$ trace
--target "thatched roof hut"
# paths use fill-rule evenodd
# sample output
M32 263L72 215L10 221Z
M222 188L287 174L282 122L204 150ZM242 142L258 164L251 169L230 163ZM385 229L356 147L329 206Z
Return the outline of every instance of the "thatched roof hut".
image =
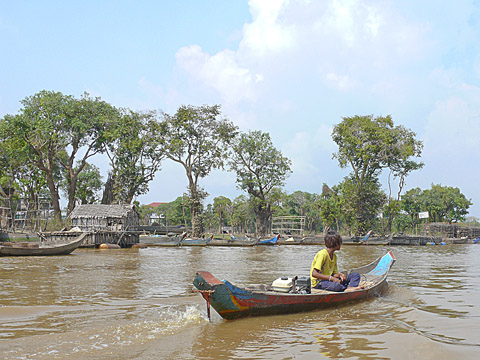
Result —
M132 231L138 229L139 221L139 215L134 205L115 205L93 204L86 205L77 205L69 216L72 222L72 227L78 227L81 231L98 230L121 231Z

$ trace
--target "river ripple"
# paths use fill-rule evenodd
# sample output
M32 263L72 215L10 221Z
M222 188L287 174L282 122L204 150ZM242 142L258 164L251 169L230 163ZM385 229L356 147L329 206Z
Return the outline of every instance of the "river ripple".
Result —
M480 279L476 274L480 264L480 245L457 245L452 246L392 247L397 260L389 276L389 289L385 296L337 308L300 314L263 317L224 321L213 311L211 324L206 318L206 307L200 295L192 293L192 281L196 270L208 270L221 279L228 279L238 285L268 282L285 275L306 276L318 246L286 246L239 248L217 247L199 247L96 250L79 249L69 256L41 258L0 258L0 350L4 359L304 359L318 358L389 359L421 358L426 359L478 358L480 347L478 332L480 328ZM356 267L372 261L389 249L382 246L343 246L338 254L340 268Z

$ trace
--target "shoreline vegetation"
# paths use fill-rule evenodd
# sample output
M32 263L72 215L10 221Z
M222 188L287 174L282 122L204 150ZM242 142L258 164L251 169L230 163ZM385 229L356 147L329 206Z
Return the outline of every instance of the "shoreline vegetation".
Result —
M341 233L360 236L372 228L376 234L416 233L416 228L428 222L479 225L478 219L466 216L472 203L457 187L431 183L431 189L405 188L408 175L423 168L424 164L418 160L423 150L423 144L410 129L394 124L391 116L356 115L344 117L333 128L331 136L338 149L332 154L339 167L349 169L350 173L335 185L322 184L320 178L318 193L311 193L300 190L289 193L284 190L286 180L292 172L292 162L278 150L269 134L258 130L242 131L221 113L221 105L181 105L174 114L148 110L140 112L125 108L117 108L97 97L85 93L79 98L59 92L43 90L22 100L18 114L6 114L0 121L0 229L15 229L36 221L35 231L59 230L68 227L68 217L78 204L135 204L142 224L155 218L162 224L183 225L191 228L192 237L200 237L215 228L229 227L239 233L253 233L258 237L269 235L273 217L286 216L303 217L305 233L322 233L332 228ZM186 192L171 203L156 206L142 205L134 199L149 192L149 185L166 161L173 162L184 169L188 183ZM218 195L211 204L204 204L209 193L200 184L216 168L235 173L237 187L245 193L234 199ZM103 181L100 170L90 161L99 155L109 159L108 178ZM65 214L60 207L60 194L67 200ZM388 175L385 184L380 181L382 174Z

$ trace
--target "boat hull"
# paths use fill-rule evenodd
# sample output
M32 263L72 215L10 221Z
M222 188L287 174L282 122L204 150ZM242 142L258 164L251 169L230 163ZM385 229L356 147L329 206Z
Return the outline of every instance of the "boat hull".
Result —
M379 295L388 287L386 280L388 272L395 261L394 253L390 251L385 255L372 263L363 267L350 270L358 272L368 281L365 289L347 292L331 292L325 291L315 292L315 289L311 294L283 293L268 290L268 286L254 290L238 287L225 280L221 281L208 272L201 271L197 273L193 284L207 301L207 305L211 304L221 317L228 320L244 317L293 313L309 311L325 308L333 307Z
M258 241L258 245L276 245L280 236L281 235L277 235L274 237L269 239L261 240Z
M74 240L65 244L48 246L30 247L18 247L13 244L9 246L0 246L0 256L46 256L67 255L71 253L80 246L82 245L83 241L87 234L88 233L83 233Z

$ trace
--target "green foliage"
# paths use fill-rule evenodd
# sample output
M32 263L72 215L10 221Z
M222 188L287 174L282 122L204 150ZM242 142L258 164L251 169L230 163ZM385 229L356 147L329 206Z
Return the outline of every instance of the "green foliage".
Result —
M398 201L404 184L405 178L410 172L421 168L424 164L415 162L412 158L420 156L423 146L421 142L415 139L415 133L401 126L395 126L390 116L382 117L375 117L371 116L363 116L345 117L342 122L336 125L331 136L338 146L338 151L332 155L337 159L342 168L350 166L352 170L350 177L346 181L344 190L348 192L351 196L345 198L350 212L349 219L355 219L350 226L357 232L363 232L372 226L373 221L383 205L385 200L379 193L378 177L383 169L389 169L395 178L399 179L399 189L397 199L388 198L389 203L386 209L389 216L387 227L389 232L394 216L399 211Z
M2 126L4 134L8 133L11 146L22 155L28 166L35 167L42 172L50 192L55 216L58 222L62 222L58 192L58 186L54 178L55 164L59 153L64 152L69 143L66 134L66 127L67 119L72 115L70 106L72 98L57 92L42 91L21 101L23 107L18 114L13 116L9 115L5 116Z
M266 234L268 225L272 212L272 205L275 199L269 197L274 188L282 186L290 172L291 161L282 155L280 151L275 148L268 133L264 133L260 131L250 131L247 133L241 133L235 140L232 149L232 154L230 162L230 167L236 174L236 181L239 188L245 191L256 200L257 229L261 235Z
M191 201L191 215L193 222L193 236L200 236L203 232L203 226L200 215L202 210L201 202L207 193L202 193L198 183L199 179L206 177L213 169L223 168L227 155L227 151L230 143L237 133L236 125L225 119L220 119L220 105L208 106L204 105L199 107L189 106L181 106L174 115L163 114L164 120L161 124L161 140L162 150L166 157L184 167L188 181L188 188ZM195 216L199 216L199 221L195 220Z
M317 201L317 205L319 208L319 214L322 220L323 224L323 231L326 232L336 225L337 231L340 231L339 223L342 216L342 202L340 196L341 192L339 191L340 187L335 187L331 189L324 183L322 194Z
M131 203L134 197L139 195L146 194L149 190L148 184L154 179L155 174L159 171L163 156L160 145L160 139L162 136L161 128L154 112L140 113L127 109L123 109L117 122L106 131L104 135L106 140L105 145L106 152L110 160L111 168L111 177L114 182L112 186L113 193L111 197L114 203Z
M54 212L58 222L62 222L60 210L58 191L59 177L59 165L63 168L66 181L66 191L68 195L68 212L74 209L78 177L85 165L88 158L102 151L104 138L103 134L106 128L116 119L117 113L115 108L97 98L92 98L86 93L79 99L57 92L44 90L21 101L23 106L18 115L4 117L3 128L10 131L11 148L16 150L26 165L41 171L50 192Z
M99 199L98 194L102 188L103 184L102 177L100 173L100 169L96 166L92 164L86 163L83 169L83 171L79 172L77 183L76 185L75 198L77 204L92 204L97 203ZM61 185L62 191L68 192L66 181L65 179ZM75 168L74 171L78 171Z
M401 198L401 209L406 213L409 218L409 223L411 228L412 234L415 230L415 227L418 222L418 213L422 211L422 201L423 201L421 197L422 191L419 187L412 189L408 190Z
M468 213L468 209L472 203L471 201L466 198L464 194L462 194L458 188L454 187L438 185L432 184L431 189L423 191L421 195L421 201L423 209L422 211L428 211L431 219L434 222L440 222L444 221L453 222L458 222L466 219L464 218Z
M232 206L232 202L229 198L222 196L218 196L220 197L215 197L213 201L213 213L217 221L218 227L218 232L222 234L222 227L227 224L224 222L227 218L227 210Z
M254 214L253 209L245 195L241 195L234 199L233 204L233 212L232 216L233 220L233 225L237 230L239 232L250 232L249 225L254 219Z
M314 229L315 225L318 227L322 221L321 215L319 211L319 205L320 197L319 195L301 191L296 191L286 196L285 205L288 211L284 214L275 214L276 216L283 215L305 216L306 224L306 229L311 233Z

